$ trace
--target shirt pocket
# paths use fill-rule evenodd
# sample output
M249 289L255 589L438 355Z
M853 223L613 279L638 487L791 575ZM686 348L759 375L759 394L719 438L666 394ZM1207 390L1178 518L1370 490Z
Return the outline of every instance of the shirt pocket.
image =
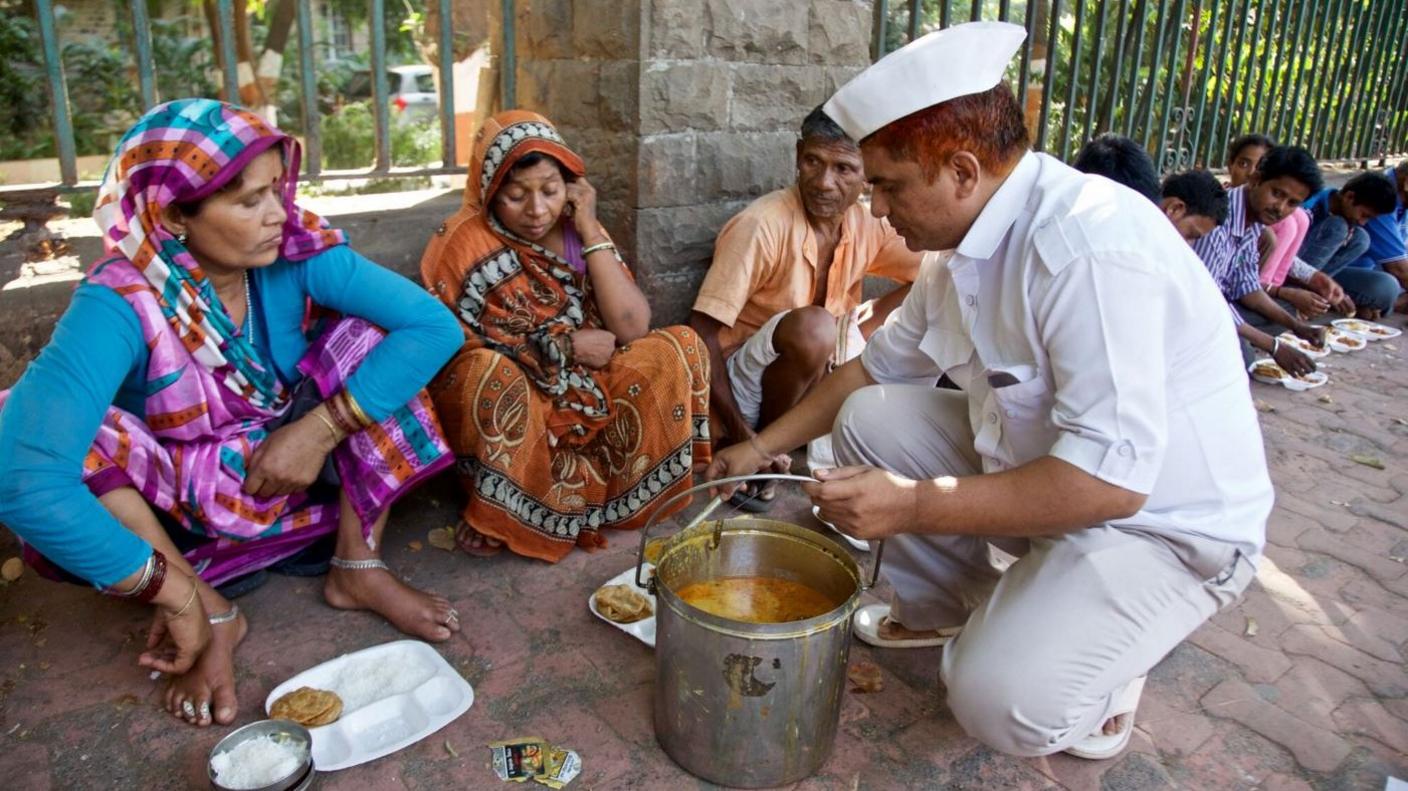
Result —
M1005 469L1028 462L1048 452L1053 442L1050 414L1053 402L1050 386L1041 371L1031 364L987 369L985 373L989 391L984 400L980 426L975 433L975 447L984 458L984 469L989 472Z

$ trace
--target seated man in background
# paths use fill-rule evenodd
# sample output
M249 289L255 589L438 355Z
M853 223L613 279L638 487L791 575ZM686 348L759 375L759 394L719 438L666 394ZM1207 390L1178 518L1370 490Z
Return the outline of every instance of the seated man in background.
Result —
M1260 161L1256 170L1246 183L1228 191L1228 217L1223 223L1195 243L1194 248L1233 309L1238 334L1243 340L1243 360L1250 364L1252 355L1249 346L1268 352L1282 368L1296 376L1315 371L1315 365L1305 354L1265 332L1277 324L1318 346L1323 343L1323 328L1315 327L1291 314L1265 292L1258 278L1259 242L1264 226L1279 222L1324 185L1314 157L1302 148L1282 146L1271 148Z
M1161 197L1158 202L1161 209L1185 241L1191 246L1226 221L1228 211L1228 198L1225 190L1212 174L1204 170L1190 170L1168 176L1161 185Z
M1072 166L1082 172L1102 176L1142 194L1152 202L1159 203L1161 197L1157 169L1150 155L1135 140L1113 133L1105 133L1088 142L1077 154Z
M1077 155L1072 167L1086 173L1102 176L1142 194L1158 205L1183 238L1191 245L1224 222L1227 214L1227 194L1216 178L1206 171L1192 170L1169 176L1160 186L1154 162L1148 153L1132 139L1112 133L1106 133L1086 144Z
M1351 267L1383 271L1394 277L1405 291L1398 296L1394 309L1401 313L1408 313L1408 211L1404 211L1408 204L1408 158L1385 171L1385 175L1394 182L1396 199L1394 209L1367 222L1365 228L1370 242L1368 251Z
M1298 257L1322 275L1332 278L1348 294L1339 309L1362 318L1374 319L1392 311L1400 290L1399 282L1391 275L1377 268L1363 268L1350 266L1368 252L1371 242L1365 225L1394 212L1397 206L1396 184L1389 178L1379 173L1365 173L1352 178L1341 190L1325 189L1313 196L1304 206L1312 220Z
M796 149L797 184L760 197L728 222L718 235L712 264L699 290L690 323L710 350L712 433L717 447L748 441L756 432L792 407L831 367L859 354L869 334L902 302L918 272L920 254L909 251L902 239L886 221L874 218L858 200L866 181L858 145L817 108L804 119ZM899 280L903 285L871 303L862 306L862 282L867 274ZM745 510L764 510L771 502L771 486L738 503Z

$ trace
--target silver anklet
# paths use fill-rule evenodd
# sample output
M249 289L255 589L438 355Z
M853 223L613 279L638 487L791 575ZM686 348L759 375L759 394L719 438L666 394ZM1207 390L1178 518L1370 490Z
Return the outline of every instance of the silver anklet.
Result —
M367 570L376 569L389 571L389 568L383 560L379 559L349 560L333 556L329 560L331 567L347 570Z
M226 612L209 616L208 621L211 626L227 624L235 620L238 616L240 611L237 604L232 604L231 609Z

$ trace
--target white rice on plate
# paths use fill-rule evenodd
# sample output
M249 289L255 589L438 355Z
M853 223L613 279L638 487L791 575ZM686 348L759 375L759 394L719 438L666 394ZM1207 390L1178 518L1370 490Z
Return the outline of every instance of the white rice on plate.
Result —
M431 679L436 673L436 668L426 662L413 650L407 647L398 648L355 659L341 668L331 686L333 691L342 699L344 715L386 698L410 692Z

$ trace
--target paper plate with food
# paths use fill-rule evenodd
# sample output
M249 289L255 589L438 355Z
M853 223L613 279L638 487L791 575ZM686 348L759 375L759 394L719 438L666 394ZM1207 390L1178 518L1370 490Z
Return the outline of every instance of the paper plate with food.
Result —
M474 690L431 645L415 640L399 640L346 654L299 673L276 687L267 697L265 707L271 718L295 721L308 728L312 738L312 754L317 771L335 771L370 761L401 749L428 736L461 716L474 702Z
M1264 357L1252 363L1248 369L1252 378L1258 381L1269 384L1279 384L1292 391L1302 391L1321 386L1328 382L1328 376L1319 370L1300 376L1293 375L1286 371L1273 360Z
M1289 344L1308 356L1314 359L1319 359L1328 356L1331 352L1328 344L1324 347L1318 348L1308 341L1293 334L1288 331L1281 334L1278 338L1283 344Z
M1326 347L1334 351L1344 353L1358 351L1367 347L1367 341L1360 335L1330 326L1325 328L1326 332L1325 339Z
M635 584L636 568L633 566L605 582L588 598L588 607L593 614L653 648L656 636L655 597L646 589ZM654 571L653 564L645 563L643 577L648 578Z
M1330 323L1340 330L1360 336L1369 341L1375 341L1395 338L1403 334L1400 329L1381 324L1360 319L1346 319L1336 319Z

